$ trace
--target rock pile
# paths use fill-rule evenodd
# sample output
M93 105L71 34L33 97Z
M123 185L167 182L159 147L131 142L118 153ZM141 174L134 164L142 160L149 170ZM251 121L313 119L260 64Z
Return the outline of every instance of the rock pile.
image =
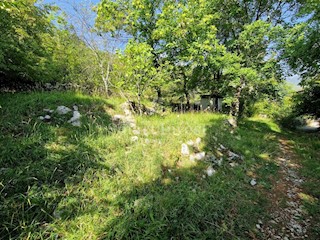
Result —
M201 138L198 137L195 141L190 140L185 143L181 144L181 155L185 157L189 156L190 161L204 161L210 163L209 167L205 171L208 176L212 176L217 171L212 167L220 167L224 162L228 162L229 166L234 167L238 166L241 161L245 160L243 156L232 151L226 147L219 143L216 150L207 153L203 151L200 151Z
M58 106L56 110L47 109L47 108L42 110L47 114L44 116L39 116L39 119L43 121L50 121L52 118L52 116L48 114L58 113L56 114L61 115L65 115L72 111L71 109L65 106ZM81 115L78 109L78 106L74 105L73 108L73 116L66 122L73 124L71 125L79 127L81 126L81 122L80 121Z

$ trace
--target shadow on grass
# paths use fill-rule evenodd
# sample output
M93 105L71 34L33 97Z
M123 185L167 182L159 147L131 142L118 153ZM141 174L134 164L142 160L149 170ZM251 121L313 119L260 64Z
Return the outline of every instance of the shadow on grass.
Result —
M1 131L0 142L0 162L1 166L0 173L0 239L19 238L27 238L28 234L32 233L31 237L35 239L46 236L36 233L53 220L57 206L65 194L65 184L74 185L80 183L88 170L110 168L104 164L101 156L90 143L90 138L94 138L95 134L102 131L105 135L112 134L111 118L106 112L106 107L111 108L113 106L101 99L90 98L79 94L71 93L35 93L31 94L8 94L0 96L0 126ZM77 128L66 122L72 115L60 116L53 113L51 122L39 121L39 115L45 114L42 109L47 108L56 109L60 104L71 108L74 104L78 106L81 116L82 127Z

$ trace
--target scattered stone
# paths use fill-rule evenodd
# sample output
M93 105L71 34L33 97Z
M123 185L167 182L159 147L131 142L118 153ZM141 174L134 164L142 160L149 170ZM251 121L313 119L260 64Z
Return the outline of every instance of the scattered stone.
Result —
M71 111L73 111L71 109L65 106L58 106L56 111L57 111L58 114L63 115L64 115L70 112Z
M205 179L206 177L206 175L202 175L202 178Z
M39 117L40 120L44 120L45 118L42 116Z
M139 137L138 139L138 136L133 136L132 138L131 136L131 141L135 142L138 141Z
M215 168L214 170L212 166L209 166L206 170L206 172L209 177L215 174L216 172Z
M195 156L196 161L197 160L201 160L205 158L205 152L199 152L201 153L196 153Z
M251 186L255 186L257 183L256 179L252 179L250 182Z
M78 120L71 123L71 124L76 127L80 127L81 126L81 122Z
M261 228L260 224L256 224L256 228L260 230Z
M186 156L189 155L190 152L189 151L188 145L184 143L181 145L181 154Z
M81 124L80 120L81 116L82 115L78 112L80 111L73 111L73 117L67 122L70 123L74 126L78 126L78 128Z
M234 167L238 166L238 163L232 162L228 164L232 167Z
M221 144L219 145L222 150L226 150L226 147Z
M239 159L241 158L240 155L237 154L229 150L228 153L229 158L230 160Z
M199 137L198 137L195 142L196 145L199 146L201 142L201 138Z
M45 115L44 118L46 120L50 120L51 118L51 116L47 115Z
M43 109L44 112L53 113L54 111L55 110L47 109Z
M79 111L78 106L74 105L73 108L74 111L78 111L78 109Z

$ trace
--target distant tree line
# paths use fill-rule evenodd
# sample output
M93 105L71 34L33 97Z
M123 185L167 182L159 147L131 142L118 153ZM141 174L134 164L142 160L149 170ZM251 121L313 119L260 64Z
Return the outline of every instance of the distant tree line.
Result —
M237 118L244 114L248 114L258 105L276 104L279 109L288 101L288 93L291 93L285 85L285 73L287 69L302 76L302 85L305 89L294 97L299 113L307 113L319 116L319 66L319 5L317 0L266 0L190 0L186 1L166 0L102 0L98 5L88 9L80 4L74 7L79 21L71 25L57 7L37 4L35 0L21 0L13 1L5 0L0 3L0 75L2 80L18 83L22 80L37 83L71 83L90 91L102 90L107 94L119 94L126 98L137 102L139 106L144 99L153 99L159 103L163 101L183 102L189 107L193 99L201 93L212 94L224 96L224 102L233 116ZM130 39L124 48L119 47L124 38ZM88 15L93 13L97 15L94 23Z

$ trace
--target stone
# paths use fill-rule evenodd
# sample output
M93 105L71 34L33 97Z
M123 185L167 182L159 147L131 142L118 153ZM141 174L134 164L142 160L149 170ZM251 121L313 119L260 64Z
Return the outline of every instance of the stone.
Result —
M188 145L184 143L181 145L181 154L186 156L189 155L190 152L189 151Z
M212 166L209 166L206 170L206 172L209 177L215 174L216 172L215 168L214 170Z
M74 126L79 127L81 126L81 122L79 120L75 120L77 121L73 121L71 124Z
M74 105L73 108L74 111L78 111L78 109L79 111L78 106Z
M43 109L44 112L53 113L54 111L55 110L47 109Z
M195 142L195 144L199 146L201 142L201 138L199 137L198 137Z
M45 118L42 116L39 117L40 120L44 120Z
M226 150L226 147L223 145L221 144L219 145L222 150Z
M139 137L138 139L138 136L133 136L132 138L131 136L131 141L135 142L138 141Z
M238 164L234 162L232 162L228 164L232 167L234 167L238 166Z
M65 106L58 106L56 110L58 114L63 115L64 115L70 112L71 111L73 111L71 109Z
M255 186L257 183L256 179L252 179L250 182L251 186Z
M231 151L228 151L228 155L230 160L239 159L241 159L240 155L237 154Z
M79 112L80 111L73 111L73 117L67 122L70 123L74 126L79 126L81 125L80 121L81 115Z
M196 161L197 160L201 160L205 158L205 152L199 152L201 153L196 153L195 156Z
M256 224L256 228L260 230L261 228L260 224Z
M191 162L192 161L195 161L196 159L195 154L191 154L189 158Z
M46 120L50 120L51 118L51 116L49 115L45 115L44 118Z

